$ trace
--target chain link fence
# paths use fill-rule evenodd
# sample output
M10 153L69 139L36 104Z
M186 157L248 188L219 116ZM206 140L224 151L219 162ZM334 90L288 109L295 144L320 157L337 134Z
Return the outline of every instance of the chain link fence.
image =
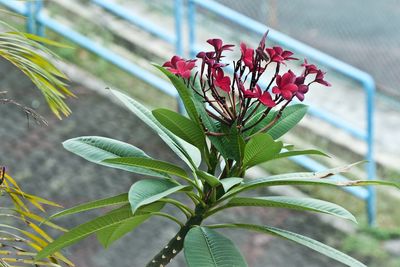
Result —
M400 64L400 0L392 0L379 1L371 0L327 0L323 1L315 0L256 0L248 1L226 0L217 1L256 20L329 54L357 67L371 74L376 80L379 91L400 100L399 76Z

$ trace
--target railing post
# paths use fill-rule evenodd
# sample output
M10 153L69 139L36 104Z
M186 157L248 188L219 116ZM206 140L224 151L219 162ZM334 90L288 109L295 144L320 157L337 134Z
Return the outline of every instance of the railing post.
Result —
M194 57L195 52L196 34L195 29L196 31L196 5L194 1L192 0L188 0L188 11L187 11L189 38L189 57Z
M183 0L175 0L174 5L175 26L175 44L176 54L182 56L183 56L184 51L183 50L183 40L182 27L183 21L182 23L183 13Z
M34 4L32 1L28 1L25 3L26 7L26 31L29 33L34 33L35 31L35 27L34 10Z
M43 6L43 0L37 0L33 1L27 1L26 4L26 15L27 19L26 24L26 29L28 33L44 36L44 26L40 23L37 20L38 15L39 16Z
M183 51L183 41L182 28L183 8L183 1L181 0L175 0L174 3L175 28L175 46L176 54L182 56L183 56L184 52ZM186 113L185 112L184 104L183 104L182 100L178 94L176 98L178 106L178 112L182 114Z
M45 29L44 25L40 23L37 19L39 17L41 10L42 12L43 4L43 0L36 0L35 4L34 15L34 19L36 23L35 25L36 27L35 35L36 34L40 36L44 36L45 34Z
M368 162L366 166L367 170L368 179L376 179L376 164L374 160L374 116L374 104L375 88L375 84L372 78L365 82L364 86L366 89L367 94L366 98L367 110L367 156L366 158ZM368 193L367 203L367 208L368 224L371 226L376 226L376 192L375 187L369 186L367 187Z

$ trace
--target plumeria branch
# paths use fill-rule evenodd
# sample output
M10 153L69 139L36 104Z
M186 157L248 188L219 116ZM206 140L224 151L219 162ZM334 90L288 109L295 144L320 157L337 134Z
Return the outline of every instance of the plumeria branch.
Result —
M263 37L255 50L244 43L240 44L241 57L232 62L234 72L228 76L225 71L228 64L221 62L225 52L233 50L234 45L223 43L221 39L210 39L206 42L214 48L210 51L203 51L198 53L195 59L186 60L178 56L173 57L163 65L172 73L184 79L185 83L208 105L204 109L212 119L231 127L235 125L241 133L257 126L269 113L275 107L284 101L288 101L280 109L272 124L277 121L288 104L295 98L302 101L311 84L318 83L327 86L331 86L324 78L325 72L304 60L302 73L298 76L291 70L281 74L281 64L286 65L286 61L297 60L291 52L278 46L270 47L265 46L268 31ZM258 83L262 76L266 73L266 68L275 65L275 72L269 79L268 85L262 89ZM265 106L265 111L256 122L250 125L246 125L255 115L261 106ZM206 131L206 134L212 136L221 136L226 134ZM196 79L200 85L200 89L195 87ZM268 125L261 130L267 132ZM195 70L197 61L199 70Z

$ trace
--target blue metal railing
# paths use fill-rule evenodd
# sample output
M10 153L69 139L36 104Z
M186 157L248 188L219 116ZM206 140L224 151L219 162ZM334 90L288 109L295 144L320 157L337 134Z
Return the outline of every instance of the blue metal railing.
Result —
M350 78L359 82L362 86L366 94L367 127L365 131L356 128L342 120L322 110L310 106L309 113L340 129L344 130L367 144L367 153L365 157L368 161L367 168L368 179L375 178L375 164L373 156L373 122L375 83L370 75L309 46L270 28L268 38L273 41L298 52ZM85 36L41 12L44 0L37 0L29 1L24 4L16 1L0 0L0 4L13 11L27 17L27 31L43 36L46 27L110 62L116 66L153 86L159 90L177 99L179 109L183 110L182 104L176 91L169 83L93 41ZM92 3L142 29L174 46L177 54L183 55L183 38L182 33L184 0L174 0L175 33L170 33L148 21L133 15L125 9L111 1L103 0L91 0ZM189 51L192 56L198 49L196 42L196 8L201 7L252 32L262 35L267 30L266 26L229 8L211 0L188 0L187 10L188 14L189 46ZM372 187L362 188L349 187L345 189L350 193L366 202L369 225L375 225L375 192ZM313 171L321 171L325 169L323 165L305 156L296 156L293 161ZM347 179L338 175L333 178L340 180Z
M177 99L178 107L181 111L182 107L180 99L174 87L169 83L119 55L104 47L76 31L41 12L43 5L43 0L28 1L24 4L18 1L0 0L0 4L13 11L27 17L27 31L33 33L40 35L44 35L44 27L46 27L93 53L108 61L123 70L147 83L170 96L171 96ZM170 37L170 41L176 44L177 50L181 49L181 41L175 41L181 38L181 32L174 38ZM159 31L154 31L151 33L162 39L164 39L158 34L163 31L160 28ZM176 9L181 9L182 5L181 0L175 0L175 4L179 7ZM108 1L95 0L97 4ZM143 20L140 25L147 23ZM178 24L181 24L180 19ZM132 18L130 21L134 21Z
M360 83L366 95L366 116L367 126L364 131L354 127L342 119L336 117L323 110L312 107L309 108L309 113L314 116L319 118L363 141L367 144L367 152L365 157L368 162L366 168L367 175L368 179L376 179L376 169L373 154L373 120L374 106L375 84L373 78L368 74L352 66L294 39L284 34L270 28L242 14L212 0L188 0L188 11L189 51L192 57L198 52L198 46L196 42L196 13L197 7L200 7L244 28L250 32L256 33L262 35L269 29L268 39L279 44L302 54ZM375 225L376 206L375 191L373 187L369 186L365 188L355 187L348 187L343 189L366 202L367 212L369 225ZM292 158L295 162L313 171L320 171L326 168L323 165L305 156L299 156ZM345 180L346 178L337 174L333 179L341 180Z

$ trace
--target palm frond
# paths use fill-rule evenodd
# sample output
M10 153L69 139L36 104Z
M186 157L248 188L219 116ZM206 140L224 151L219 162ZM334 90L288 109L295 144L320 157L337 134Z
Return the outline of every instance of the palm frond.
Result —
M0 207L0 215L1 219L0 230L0 267L4 267L13 266L14 263L21 264L17 266L51 266L55 267L70 266L74 266L73 263L60 253L55 253L40 261L35 261L34 259L37 253L53 240L43 227L48 227L62 231L66 231L65 229L53 223L46 222L43 215L39 215L33 208L34 207L42 214L44 210L44 205L59 206L58 204L36 196L25 193L12 177L5 173L4 168L0 168L0 192L2 197L9 197L13 207Z
M65 102L65 98L75 96L66 86L67 77L50 61L50 58L58 58L54 53L42 44L57 46L62 46L61 44L35 35L23 33L8 25L8 24L0 20L0 24L4 25L7 31L0 32L0 56L10 62L23 72L36 86L42 93L52 111L57 117L61 119L62 115L67 116L72 112Z

